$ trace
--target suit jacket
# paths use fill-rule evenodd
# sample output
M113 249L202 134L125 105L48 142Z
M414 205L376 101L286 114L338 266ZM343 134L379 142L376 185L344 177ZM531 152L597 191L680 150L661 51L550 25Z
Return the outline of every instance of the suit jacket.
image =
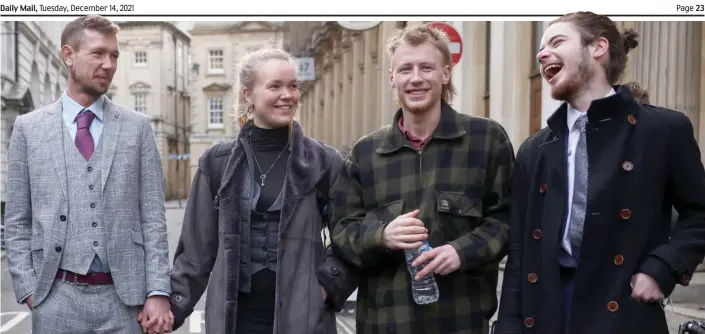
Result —
M103 133L103 152L100 164L101 172L100 189L104 199L104 216L107 256L117 294L126 305L142 305L149 291L170 292L167 236L166 229L161 158L148 117L117 105L106 99ZM40 304L50 291L56 275L66 240L68 202L70 198L66 168L62 136L64 123L61 117L61 102L54 103L16 118L9 148L9 157L5 227L8 264L16 297L20 302L31 293L34 305Z
M641 272L653 277L667 297L677 284L688 285L691 276L705 254L705 174L691 123L683 113L635 102L625 87L616 87L617 95L593 101L588 113L587 145L589 160L588 201L578 268L575 273L569 327L566 332L561 329L562 298L563 294L559 261L559 247L568 205L567 200L566 135L566 104L562 106L548 121L549 126L525 141L519 149L514 177L512 207L510 222L510 249L505 273L496 333L589 334L604 333L668 334L664 311L659 303L640 303L631 297L630 281L634 274ZM671 223L672 206L678 211L678 220L673 229Z

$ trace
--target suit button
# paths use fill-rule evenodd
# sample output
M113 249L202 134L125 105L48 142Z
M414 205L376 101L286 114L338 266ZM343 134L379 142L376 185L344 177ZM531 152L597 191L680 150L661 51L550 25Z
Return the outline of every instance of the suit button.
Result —
M540 240L542 237L542 231L539 229L535 229L532 234L534 239L536 240Z
M180 295L175 295L174 298L174 300L178 303L182 302L183 301L183 297Z
M532 328L534 325L534 319L530 317L526 317L528 318L525 318L523 323L525 327L530 328Z
M90 206L91 208L95 208L96 204L95 206L95 203L91 203Z
M334 266L330 266L328 269L328 272L332 275L337 276L339 273L340 272L338 267Z
M58 253L62 251L62 247L60 246L56 246L55 249L56 252Z
M90 172L92 172L93 168L92 170L92 167L88 166L90 167L87 167L87 171Z
M547 185L545 184L541 184L539 188L540 193L542 194L546 193L547 189Z
M619 306L617 302L615 301L610 301L607 305L608 310L611 312L616 312L618 310Z
M66 221L66 219L67 219L65 215L61 215L60 218L61 221Z
M538 279L538 275L535 273L530 273L529 275L528 273L527 280L531 283L536 283Z
M623 209L620 211L620 215L621 219L626 220L630 219L630 218L632 214L631 210L627 209Z
M691 279L691 277L690 276L686 274L687 275L683 275L681 279L681 283L684 285L690 284L689 283Z
M89 190L93 190L94 188L94 186L93 185L89 185L88 189L89 187Z
M91 226L92 224L92 227L97 227L97 223L96 222L92 222Z
M618 266L622 265L624 261L624 257L621 255L616 255L614 259L614 264Z
M622 166L623 170L627 171L631 171L633 168L634 167L632 162L628 161L624 161L622 164Z
M636 118L632 115L628 115L627 119L630 124L634 125L636 122Z
M99 245L98 241L94 241L93 244L94 246L98 246Z

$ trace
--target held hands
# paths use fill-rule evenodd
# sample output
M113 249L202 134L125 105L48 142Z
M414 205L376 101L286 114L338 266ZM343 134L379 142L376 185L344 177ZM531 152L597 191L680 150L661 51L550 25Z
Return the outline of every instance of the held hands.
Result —
M391 250L406 249L418 249L422 244L422 242L428 238L428 231L421 220L417 219L420 211L418 209L411 212L401 215L396 218L385 227L382 233L382 237L384 245Z
M638 273L633 276L631 281L632 293L632 297L636 300L642 302L659 302L665 298L658 284L653 278L646 274L642 273Z
M153 334L171 333L174 321L174 316L170 309L170 302L167 296L153 296L146 299L142 312L139 312L137 321L141 323L144 333Z

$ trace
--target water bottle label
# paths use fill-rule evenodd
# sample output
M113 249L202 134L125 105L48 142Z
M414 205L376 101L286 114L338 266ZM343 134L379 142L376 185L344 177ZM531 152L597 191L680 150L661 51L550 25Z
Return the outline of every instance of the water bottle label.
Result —
M419 247L418 251L420 252L424 252L429 251L433 249L427 241L426 241Z

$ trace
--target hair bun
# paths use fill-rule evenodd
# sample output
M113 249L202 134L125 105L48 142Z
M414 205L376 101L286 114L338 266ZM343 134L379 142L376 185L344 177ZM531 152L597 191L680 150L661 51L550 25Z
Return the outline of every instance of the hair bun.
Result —
M639 35L637 32L632 29L626 29L621 35L623 43L625 49L625 53L629 53L629 51L635 48L639 45L637 39Z

